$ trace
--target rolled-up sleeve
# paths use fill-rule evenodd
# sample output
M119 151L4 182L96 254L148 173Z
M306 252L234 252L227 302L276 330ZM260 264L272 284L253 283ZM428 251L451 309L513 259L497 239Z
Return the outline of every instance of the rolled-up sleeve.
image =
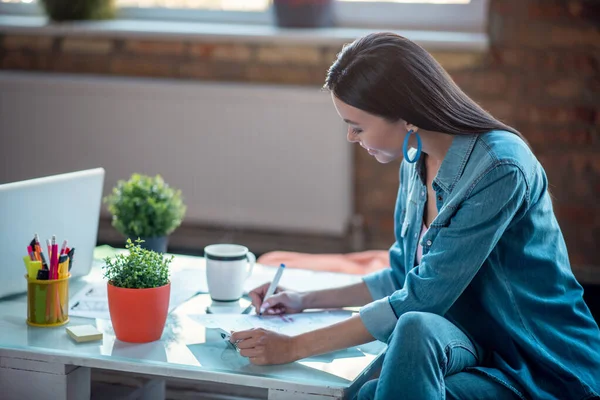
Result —
M389 302L389 296L399 289L404 281L404 269L401 258L403 254L400 245L397 241L390 249L390 259L391 267L365 276L363 280L367 286L374 301L361 309L360 312L361 319L371 334L378 340L385 340L384 335L389 329L393 329L397 319Z
M362 278L368 289L374 301L390 295L399 288L393 272L391 268L387 268L367 275Z
M395 292L398 288L398 284L394 278L394 271L390 268L367 275L363 279L369 290L374 301L365 306L360 309L361 320L373 337L381 341L385 341L385 333L394 327L397 319L390 304L388 296Z
M422 256L420 265L407 272L402 288L387 297L375 301L360 309L360 316L368 331L377 339L386 342L391 334L399 317L408 311L421 311L444 315L469 284L500 239L515 216L527 200L528 190L522 171L514 164L499 164L485 173L475 184L471 193L458 209L447 226L440 227L437 235L433 239L428 252Z
M365 306L360 309L360 316L363 323L371 335L378 340L385 342L393 330L396 324L398 318L395 314L391 305L389 297L384 297Z

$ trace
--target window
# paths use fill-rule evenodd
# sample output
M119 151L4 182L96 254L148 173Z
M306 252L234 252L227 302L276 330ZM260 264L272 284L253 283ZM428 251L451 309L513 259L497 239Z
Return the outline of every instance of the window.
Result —
M403 29L474 32L483 32L485 28L485 21L487 14L487 0L336 0L335 9L336 25L344 27ZM265 24L273 22L270 7L271 0L115 0L120 9L119 17L129 19L182 20L191 21L258 24ZM40 15L40 11L36 4L38 0L0 0L0 14Z
M174 8L197 9L219 10L228 11L266 11L269 7L270 0L117 0L117 4L123 7L155 7Z
M117 4L122 7L153 7L176 8L199 8L217 10L254 11L265 11L269 6L270 0L116 0ZM337 1L375 3L373 2L396 3L423 3L446 4L465 4L470 2L470 0L339 0ZM0 2L9 3L35 3L37 0L1 0Z

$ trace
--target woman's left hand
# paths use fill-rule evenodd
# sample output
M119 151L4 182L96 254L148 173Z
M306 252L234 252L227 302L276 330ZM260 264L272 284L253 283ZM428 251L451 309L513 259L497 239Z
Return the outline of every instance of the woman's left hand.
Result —
M296 348L293 337L271 331L261 328L256 328L248 330L236 332L232 333L230 340L233 343L237 342L237 346L240 350L240 354L245 357L248 357L251 363L257 365L268 365L289 363L295 361L300 358L296 354Z

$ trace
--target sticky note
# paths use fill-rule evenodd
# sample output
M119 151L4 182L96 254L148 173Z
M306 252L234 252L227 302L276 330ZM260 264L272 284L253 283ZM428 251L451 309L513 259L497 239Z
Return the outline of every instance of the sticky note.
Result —
M65 327L67 332L76 342L86 342L98 340L102 340L103 334L99 331L94 326L90 325L80 325L78 326Z

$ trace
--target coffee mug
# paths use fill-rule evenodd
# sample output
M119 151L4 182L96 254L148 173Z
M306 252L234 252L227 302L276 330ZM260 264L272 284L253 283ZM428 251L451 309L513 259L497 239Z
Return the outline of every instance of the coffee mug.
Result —
M245 281L251 275L256 259L255 255L245 246L233 244L215 244L204 247L204 254L206 261L206 269L209 294L214 301L221 301L226 302L239 300L243 294Z

